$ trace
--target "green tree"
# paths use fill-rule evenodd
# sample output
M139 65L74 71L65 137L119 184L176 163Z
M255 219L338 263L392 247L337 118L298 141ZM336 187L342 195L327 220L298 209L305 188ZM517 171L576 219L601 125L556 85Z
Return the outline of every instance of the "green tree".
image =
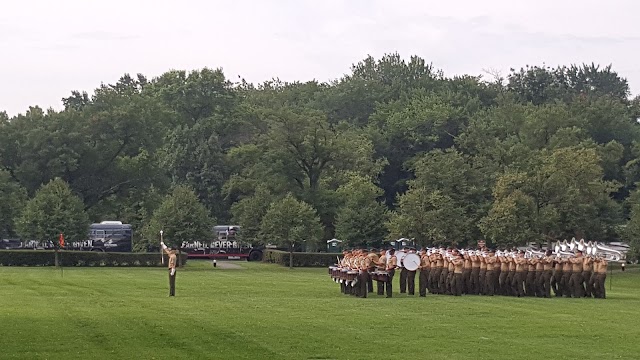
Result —
M0 171L0 238L13 237L17 235L16 228L16 220L21 213L28 199L26 190L10 178L9 174L3 171Z
M263 217L267 212L271 204L275 198L264 185L258 185L253 195L241 199L232 206L231 211L233 215L233 222L241 226L241 230L240 235L243 240L261 244L265 242L260 237L260 228Z
M79 197L73 194L68 184L59 178L55 178L40 188L32 199L28 201L22 213L17 222L18 233L23 239L50 242L54 243L55 253L55 265L59 266L59 256L58 252L59 246L58 240L61 232L64 236L66 242L84 241L88 237L89 221L88 217L84 209L84 205Z
M457 207L451 197L437 190L431 191L424 187L416 187L399 196L399 202L397 210L393 213L387 225L391 234L394 238L405 237L413 239L422 246L431 245L457 245L463 243L468 236L465 232L469 229L468 220L465 216L463 208Z
M342 201L342 205L337 213L336 220L336 237L345 241L347 245L352 246L372 245L380 246L386 234L385 224L387 220L387 210L386 206L377 200L383 196L383 191L368 179L354 174L349 181L338 188L337 193L340 197Z
M615 227L620 221L620 206L611 198L611 194L620 187L616 183L603 180L603 169L596 148L568 147L539 153L532 165L527 171L511 171L500 176L494 188L494 202L488 215L480 222L483 233L496 243L512 244L517 241L519 246L531 240L551 240L564 237L582 237L603 240L615 238Z
M627 200L627 202L630 208L630 215L625 227L622 233L623 238L632 246L633 252L637 258L640 254L640 191L636 190L631 194Z
M144 237L147 249L158 249L159 245L160 229L164 232L164 241L167 245L181 249L184 242L195 241L203 241L212 238L212 229L215 221L210 217L206 207L200 203L193 189L183 185L179 185L174 188L171 194L166 196L159 208L155 210L148 224L144 230Z
M293 252L295 246L308 242L316 242L322 236L322 228L320 224L320 220L312 206L304 202L298 200L291 194L287 194L283 199L273 202L262 219L261 226L261 233L264 239L281 246L289 248L290 257L290 268L293 268Z

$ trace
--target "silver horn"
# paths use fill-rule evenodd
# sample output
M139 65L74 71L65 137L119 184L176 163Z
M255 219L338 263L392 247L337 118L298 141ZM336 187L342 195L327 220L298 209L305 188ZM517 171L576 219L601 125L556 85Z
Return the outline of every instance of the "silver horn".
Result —
M615 250L597 242L595 242L592 250L594 256L602 257L608 260L608 261L621 262L625 261L626 256L622 251Z

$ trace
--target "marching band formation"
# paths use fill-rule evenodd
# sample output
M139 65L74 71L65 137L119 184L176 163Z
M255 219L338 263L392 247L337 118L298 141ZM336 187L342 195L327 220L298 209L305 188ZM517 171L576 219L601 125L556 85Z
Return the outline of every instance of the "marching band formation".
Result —
M625 255L595 243L574 240L570 243L555 244L555 252L548 250L544 252L533 250L494 251L485 247L476 250L449 248L424 248L418 252L413 248L404 247L403 251L368 249L345 251L336 265L328 268L331 278L340 285L342 293L364 298L373 291L373 281L377 281L377 294L392 297L394 276L399 270L400 282L400 293L415 294L415 279L418 274L418 296L425 297L427 293L459 296L466 295L551 297L552 290L556 297L583 297L606 298L605 281L609 261L621 261Z

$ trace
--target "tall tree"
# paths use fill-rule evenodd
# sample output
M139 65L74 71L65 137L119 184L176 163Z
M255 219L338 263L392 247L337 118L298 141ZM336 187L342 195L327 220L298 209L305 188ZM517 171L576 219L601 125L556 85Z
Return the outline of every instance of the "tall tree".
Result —
M89 221L81 199L73 194L68 184L59 178L55 178L40 188L32 199L25 206L22 213L17 222L18 233L24 240L33 240L53 243L55 251L55 265L59 266L58 241L60 234L64 235L65 241L82 241L88 237Z
M383 191L368 179L362 176L354 175L347 183L339 187L337 191L338 196L342 199L342 204L337 213L336 220L336 237L345 241L347 245L354 246L360 246L364 245L375 246L381 246L382 241L385 237L386 233L385 223L387 219L387 211L386 206L378 201L383 195Z
M165 243L181 249L184 242L195 241L203 241L211 239L213 235L212 230L214 222L206 208L199 201L193 189L183 185L179 185L174 188L171 194L166 196L159 208L155 210L152 217L144 231L144 238L145 242L144 246L148 249L157 249L159 246L159 239L160 229L164 232Z
M11 179L9 174L3 171L0 171L0 238L13 237L17 235L16 226L16 220L21 213L28 199L26 190L17 183Z
M273 202L262 219L261 226L261 233L264 238L274 243L289 249L290 257L290 268L293 268L293 252L295 246L310 242L315 244L322 234L322 228L320 224L320 220L312 206L304 202L297 200L291 193L280 200Z

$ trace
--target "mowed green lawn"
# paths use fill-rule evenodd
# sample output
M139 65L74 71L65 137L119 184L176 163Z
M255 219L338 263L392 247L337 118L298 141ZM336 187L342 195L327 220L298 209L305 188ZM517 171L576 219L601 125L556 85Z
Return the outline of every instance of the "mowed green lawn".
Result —
M190 261L177 275L177 297L169 299L166 269L130 268L65 268L64 275L52 268L28 268L0 267L0 359L371 359L640 359L640 270L635 268L622 273L614 272L612 291L607 280L608 299L546 299L530 298L429 296L422 298L403 295L388 299L373 295L365 300L340 294L338 285L330 281L326 269L290 269L260 263L232 262L243 269L214 269L209 262Z

